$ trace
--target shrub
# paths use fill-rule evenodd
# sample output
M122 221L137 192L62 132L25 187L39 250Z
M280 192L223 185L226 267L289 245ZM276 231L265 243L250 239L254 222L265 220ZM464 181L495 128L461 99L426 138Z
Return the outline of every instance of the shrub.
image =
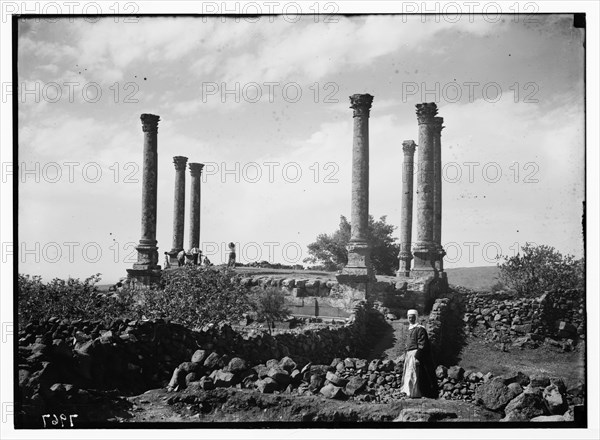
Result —
M186 266L178 270L163 272L160 285L141 290L135 293L137 300L135 311L139 317L144 316L149 319L158 318L166 318L193 327L199 327L208 323L214 323L225 320L230 321L240 320L243 313L251 311L251 305L249 291L235 282L234 272L226 269L219 269L211 267Z
M253 308L259 321L265 320L267 323L269 334L271 334L274 322L285 318L290 314L289 310L284 307L284 295L280 290L274 287L269 287L265 289L256 288L253 293Z
M515 257L504 257L504 263L498 265L500 272L500 280L509 287L513 289L521 296L538 296L547 290L577 288L583 289L585 285L584 268L584 259L577 260L571 255L564 256L552 247L544 245L534 246L527 243Z
M32 321L44 320L55 316L60 318L94 320L98 320L108 322L112 319L122 318L130 314L134 303L133 296L127 292L111 295L99 292L96 285L100 280L100 274L92 275L84 280L69 278L65 280L56 278L47 283L43 283L40 276L18 275L18 310L19 326L21 327Z

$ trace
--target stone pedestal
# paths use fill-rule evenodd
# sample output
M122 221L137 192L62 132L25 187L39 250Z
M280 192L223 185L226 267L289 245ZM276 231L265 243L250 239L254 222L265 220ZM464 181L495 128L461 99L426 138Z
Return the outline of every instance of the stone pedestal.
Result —
M434 213L433 240L436 245L434 266L439 271L443 271L443 258L446 254L442 246L441 236L442 224L442 168L441 145L441 132L443 128L443 117L435 117L434 122L432 126L433 130L433 154L434 176Z
M433 130L434 118L437 113L437 107L435 103L417 104L417 117L419 125L419 143L417 185L417 240L413 247L414 263L413 272L419 272L414 276L427 276L423 272L436 273L435 265L437 248L433 238L434 216L434 178L433 155Z
M196 247L199 248L200 242L200 211L201 189L201 175L204 164L198 163L190 163L189 166L191 177L191 192L190 215L189 249Z
M173 161L176 172L175 178L174 199L173 241L171 251L169 251L170 260L173 265L177 265L177 255L183 248L184 240L185 206L185 171L187 162L187 158L182 156L174 156Z
M403 142L404 158L402 176L402 188L403 192L402 203L401 230L400 232L401 238L399 258L399 269L397 273L398 276L410 276L411 262L413 258L411 251L411 246L413 203L413 185L414 163L414 154L416 145L413 140L407 140Z
M137 260L132 269L127 270L129 277L134 277L138 282L146 286L160 279L160 267L158 263L158 252L156 234L157 192L158 168L157 135L159 116L150 114L142 114L141 118L144 135L143 162L142 205L142 220L141 224L142 236L136 249L138 254Z
M337 277L338 282L355 286L366 295L367 283L375 279L370 260L370 247L367 241L369 214L369 134L368 123L373 96L366 94L355 94L350 97L354 120L353 138L352 169L351 231L351 238L348 247L348 263Z

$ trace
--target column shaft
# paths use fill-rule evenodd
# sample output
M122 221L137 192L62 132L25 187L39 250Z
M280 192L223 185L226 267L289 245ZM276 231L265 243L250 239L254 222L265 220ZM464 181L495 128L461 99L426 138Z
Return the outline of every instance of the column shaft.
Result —
M443 270L443 259L445 252L442 246L441 238L442 224L442 169L441 146L441 132L443 128L443 117L435 117L433 127L433 153L434 175L434 217L433 240L436 245L436 256L435 265L437 270Z
M368 239L369 205L369 132L368 125L373 96L366 94L355 94L350 97L351 107L354 111L352 162L352 188L351 211L351 237L348 247L348 262L341 275L350 275L357 282L366 282L374 277L370 261L370 250Z
M196 163L190 163L189 167L191 175L191 190L190 213L190 223L189 244L189 248L199 247L200 243L200 212L201 190L201 174L204 164Z
M185 209L185 183L186 179L185 172L187 160L187 157L179 156L174 156L173 160L176 172L175 176L174 197L173 238L172 249L169 253L173 262L175 262L177 253L183 249L184 239Z
M398 276L410 276L411 261L413 258L411 251L412 229L413 201L413 186L414 164L414 154L416 145L413 140L408 140L403 142L404 159L402 177L402 188L403 192L402 203L401 228L401 238L399 258L399 267Z
M158 263L158 257L156 236L157 204L158 157L157 150L157 135L159 116L150 114L142 114L141 119L144 136L143 149L143 165L142 198L141 238L137 247L137 262L133 264L133 269L128 269L129 276L138 279L143 285L147 285L154 281L160 272L160 267Z
M417 185L417 240L412 251L415 257L414 271L434 271L434 266L432 257L435 250L435 244L433 240L434 218L434 192L433 139L432 125L437 111L436 103L417 104L417 115L419 126L419 143Z

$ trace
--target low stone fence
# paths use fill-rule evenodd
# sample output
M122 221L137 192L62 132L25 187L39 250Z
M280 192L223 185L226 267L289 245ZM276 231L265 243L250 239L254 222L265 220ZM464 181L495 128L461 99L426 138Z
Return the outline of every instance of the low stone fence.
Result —
M455 287L465 297L465 326L467 330L476 334L486 334L490 339L502 342L509 342L517 338L528 335L533 339L533 344L537 340L543 340L545 337L570 340L585 339L585 292L575 289L550 291L537 298L512 298L501 293L492 294L472 292L467 289Z
M256 275L248 274L237 275L236 280L244 287L260 287L264 288L273 287L281 290L285 294L286 305L295 316L309 316L335 318L348 318L356 303L364 298L359 297L356 292L337 282L333 274L328 275L324 273L320 275L302 274L292 277L288 275L270 274L260 274ZM420 279L411 284L404 281L400 281L394 277L381 277L369 286L368 301L384 314L391 313L401 316L409 309L417 309L422 314L430 310L438 294L435 288L422 291L425 281Z

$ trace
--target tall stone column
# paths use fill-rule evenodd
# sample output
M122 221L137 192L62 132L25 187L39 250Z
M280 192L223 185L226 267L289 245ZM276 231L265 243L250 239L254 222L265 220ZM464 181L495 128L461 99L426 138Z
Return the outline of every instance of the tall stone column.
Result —
M441 132L443 128L443 117L435 117L433 127L433 153L434 175L434 217L433 240L436 245L436 251L435 266L438 271L443 271L443 258L446 254L441 241L442 219L442 169L441 146Z
M348 247L348 263L342 271L342 275L350 275L354 277L351 281L356 282L367 282L374 278L372 267L370 261L370 246L367 240L368 234L369 208L369 132L368 125L373 96L366 94L354 94L350 98L354 121L352 160L352 189L351 212L351 237Z
M191 192L190 217L189 248L200 247L200 211L201 189L201 175L204 164L198 163L189 163L189 167L191 176Z
M188 158L181 156L174 156L173 161L176 172L175 178L174 201L173 239L172 248L169 254L172 263L177 264L177 255L183 248L184 241L185 207L185 171Z
M157 136L159 116L150 114L141 114L142 128L144 134L143 153L142 212L142 219L141 224L142 236L136 249L138 254L137 262L133 264L133 269L128 269L129 276L137 279L143 285L148 285L160 276L160 267L158 263L158 252L156 236L157 210L157 187L158 169Z
M401 238L399 258L400 262L397 276L410 276L411 261L413 257L411 250L413 203L413 185L414 163L414 154L416 145L414 140L406 140L402 143L404 155L403 170L402 174L403 178L402 186L403 190L401 222L401 230L400 232Z
M437 107L435 103L416 104L419 129L419 143L417 185L417 240L413 247L414 263L413 272L431 272L435 272L434 260L437 248L433 238L434 220L434 179L433 130L434 118L437 113Z

